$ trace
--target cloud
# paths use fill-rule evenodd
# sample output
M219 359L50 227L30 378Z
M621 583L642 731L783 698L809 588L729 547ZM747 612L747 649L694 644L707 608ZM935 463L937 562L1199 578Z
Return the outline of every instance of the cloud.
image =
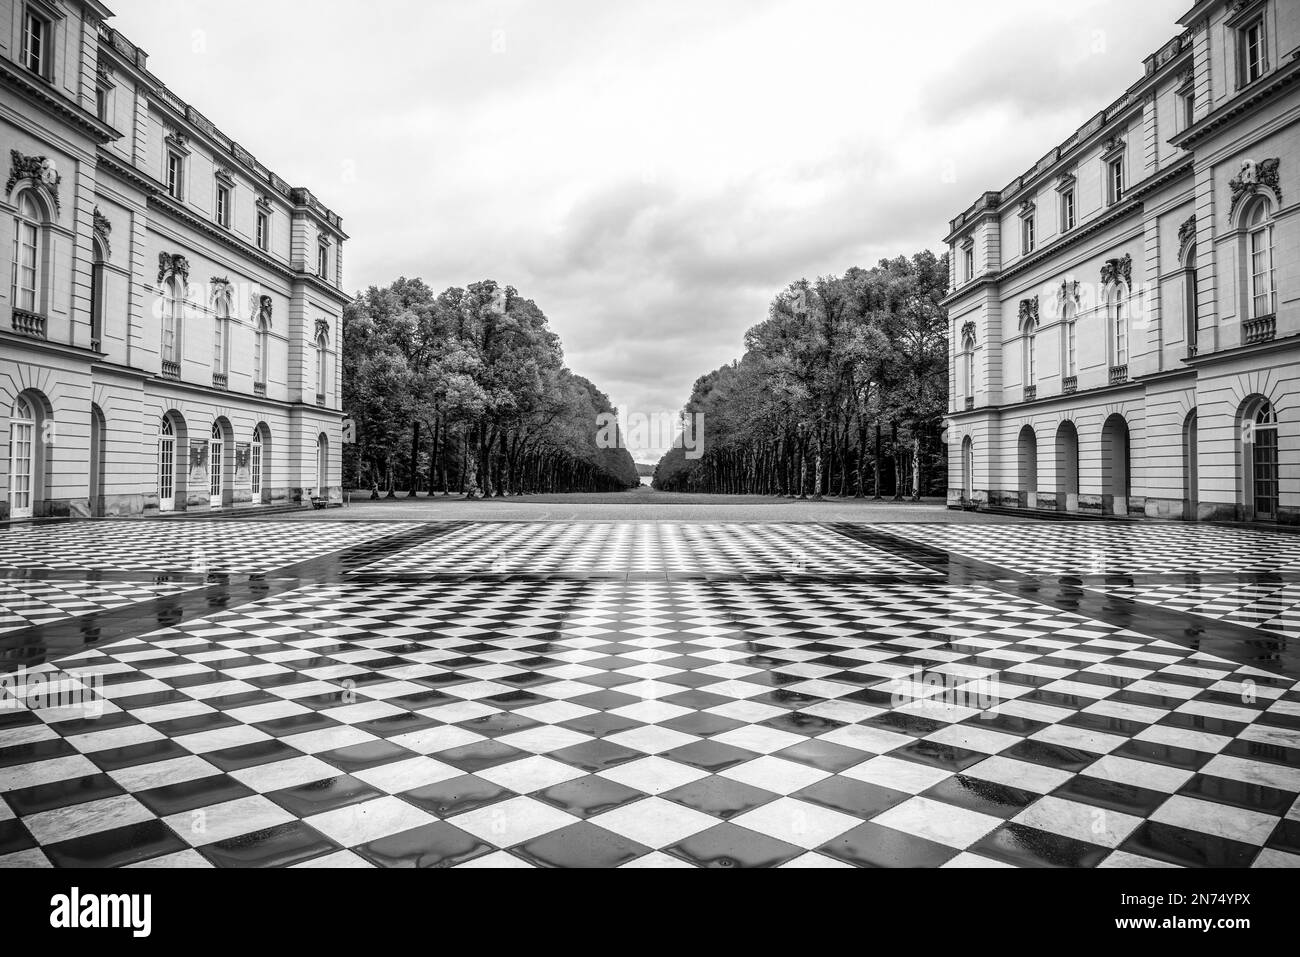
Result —
M552 0L463 0L384 2L360 10L342 0L319 0L304 17L299 6L241 0L134 0L112 23L151 53L150 67L170 86L289 181L307 186L342 215L352 239L345 251L346 283L355 289L417 274L437 289L490 277L513 284L545 311L564 343L568 363L619 403L644 412L679 409L697 376L741 354L744 331L764 318L771 298L794 279L829 274L924 248L940 249L948 220L986 189L998 189L1123 91L1141 72L1141 58L1173 36L1187 0L1080 0L1067 6L1022 0L976 5L964 0L934 0L920 17L915 6L882 2L770 0ZM292 37L291 44L271 48L268 37Z

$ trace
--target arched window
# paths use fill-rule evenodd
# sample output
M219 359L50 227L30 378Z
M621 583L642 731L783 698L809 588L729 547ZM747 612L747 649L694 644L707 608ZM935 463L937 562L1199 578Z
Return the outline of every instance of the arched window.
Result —
M173 364L172 374L179 374L179 367L181 351L181 338L183 330L185 302L185 290L183 281L178 277L174 277L168 281L165 291L163 305L161 350L163 362ZM170 372L165 365L164 373Z
M90 316L91 314L91 348L98 352L101 348L103 334L105 263L104 249L97 238L93 244L93 254Z
M962 370L962 380L960 384L962 393L966 397L973 397L975 390L975 373L974 360L975 340L974 335L969 333L963 337Z
M12 302L15 309L31 313L41 313L43 308L43 235L47 222L45 208L32 189L25 189L18 195L13 247Z
M1187 356L1192 357L1197 354L1199 334L1199 312L1197 271L1196 266L1197 246L1194 242L1189 245L1184 255L1184 302L1185 338L1187 346Z
M1077 377L1077 343L1076 334L1077 294L1073 288L1068 287L1063 290L1061 306L1063 349L1063 361L1064 377Z
M1251 208L1246 218L1247 238L1250 274L1250 318L1261 318L1276 315L1276 291L1274 267L1274 237L1273 222L1267 200L1259 198Z
M217 284L213 300L213 369L214 375L225 375L227 371L227 341L229 321L231 314L232 289L228 283Z
M1110 329L1109 348L1112 369L1126 367L1129 360L1129 351L1130 319L1126 288L1118 282L1111 286L1107 300L1108 321Z
M316 389L318 402L323 402L327 391L326 387L327 343L323 333L316 339Z
M38 442L36 411L29 400L20 394L13 405L10 421L9 505L11 518L32 518Z
M1037 372L1036 359L1036 344L1037 322L1033 319L1026 319L1023 328L1023 382L1025 387L1031 389L1036 387L1036 376Z
M258 320L255 333L254 346L253 370L255 383L264 386L267 380L268 350L268 326L265 318L261 316Z

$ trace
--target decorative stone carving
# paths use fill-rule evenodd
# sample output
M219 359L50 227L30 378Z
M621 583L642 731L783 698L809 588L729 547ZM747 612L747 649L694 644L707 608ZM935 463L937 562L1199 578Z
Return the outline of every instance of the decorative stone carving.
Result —
M1184 248L1196 237L1197 223L1197 217L1193 213L1188 219L1181 224L1178 231L1178 236L1180 249Z
M217 167L214 174L217 179L224 183L229 185L234 183L234 178L233 173L229 168L223 167Z
M1131 285L1132 261L1132 256L1127 254L1123 257L1110 259L1102 267L1100 273L1100 279L1103 286L1122 281L1126 285Z
M6 185L6 197L21 179L29 179L42 185L52 196L57 211L60 207L59 188L61 181L61 175L53 161L45 156L26 155L15 149L11 149L11 169Z
M324 319L317 319L315 325L315 339L319 339L321 336L325 336L328 342L330 330L330 326L328 321Z
M164 281L173 277L178 277L184 282L188 282L189 264L187 259L184 255L178 254L159 253L158 285L162 285Z
M1109 156L1124 149L1126 145L1124 138L1117 134L1109 137L1105 142L1103 149L1103 156Z
M1036 209L1036 203L1031 199L1026 199L1020 203L1019 215L1022 217L1033 215Z
M1270 158L1261 161L1245 160L1237 177L1231 180L1229 184L1232 196L1230 215L1235 214L1236 209L1242 201L1256 194L1261 187L1268 187L1280 202L1282 198L1279 175L1280 159Z
M1063 316L1065 312L1065 306L1070 305L1077 309L1080 304L1080 295L1079 282L1075 280L1066 280L1061 283L1058 292L1058 303Z
M963 325L961 329L961 337L963 344L968 343L974 345L976 334L976 323L972 320L968 320Z
M189 137L184 131L178 130L171 130L165 138L168 144L183 151L188 151L188 143Z
M111 245L109 239L112 229L110 221L101 213L100 209L96 206L92 214L94 234L103 245L106 257L111 256Z
M268 295L263 295L259 297L257 316L259 321L264 320L268 328L271 326L273 307L272 297Z
M1028 322L1037 323L1039 316L1039 301L1037 296L1030 298L1022 299L1019 304L1019 320L1022 326Z

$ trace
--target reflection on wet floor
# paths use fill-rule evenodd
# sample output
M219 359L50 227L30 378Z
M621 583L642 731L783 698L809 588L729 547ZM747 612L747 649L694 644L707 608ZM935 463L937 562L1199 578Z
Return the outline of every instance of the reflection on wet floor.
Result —
M1300 668L1286 629L1259 626L1295 615L1293 569L1238 576L1174 553L1155 572L1149 537L1134 543L1135 568L1036 574L1014 546L1005 565L967 545L949 552L945 526L928 526L926 540L878 526L557 526L557 531L507 523L353 523L345 541L330 521L297 524L274 558L236 522L147 522L150 558L113 539L142 523L33 527L11 548L0 533L1 669L43 667L59 680L13 685L0 712L0 865L421 866L1293 866L1300 862ZM196 546L214 558L198 573L183 563ZM48 556L19 573L17 555Z

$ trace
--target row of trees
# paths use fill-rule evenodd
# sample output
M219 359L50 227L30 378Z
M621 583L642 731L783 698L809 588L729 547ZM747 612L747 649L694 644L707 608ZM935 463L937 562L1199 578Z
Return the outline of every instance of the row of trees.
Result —
M826 494L903 498L939 493L946 487L946 451L940 435L947 402L947 316L941 304L948 287L948 257L925 252L883 261L871 269L852 268L842 276L794 282L772 302L767 319L747 331L744 357L698 378L683 414L704 427L703 455L690 459L682 446L668 451L656 469L654 486L663 490L821 497Z
M625 448L597 445L599 416L614 411L607 397L589 381L565 368L560 343L537 304L490 280L436 294L421 280L402 278L385 288L371 287L345 309L343 335L343 404L356 426L355 443L344 447L344 481L394 497L401 488L409 495L463 493L470 497L549 492L621 490L639 484L635 464Z

